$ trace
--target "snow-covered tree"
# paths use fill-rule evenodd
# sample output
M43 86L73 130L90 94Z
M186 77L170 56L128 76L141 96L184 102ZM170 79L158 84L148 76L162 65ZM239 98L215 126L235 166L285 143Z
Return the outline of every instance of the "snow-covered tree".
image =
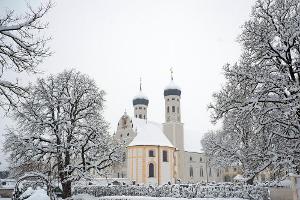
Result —
M221 133L230 135L237 141L229 141L236 146L228 146L230 150L235 150L240 153L241 144L245 145L243 139L245 132L249 132L249 137L252 143L245 155L260 153L255 148L262 149L261 153L254 156L259 160L260 157L266 159L265 162L259 163L257 167L252 167L253 171L247 175L258 173L255 169L264 169L265 164L272 163L272 166L285 166L294 172L299 173L300 125L300 50L300 4L298 0L258 0L253 8L251 18L244 25L242 34L239 39L243 47L243 53L239 62L234 65L226 65L224 69L227 82L224 88L219 92L214 95L214 102L210 106L213 111L213 122L222 118L227 119L234 113L234 122L228 124L224 123L224 129ZM238 129L232 127L232 123L238 125Z
M82 177L86 177L93 173L101 174L106 169L112 165L114 161L118 161L122 154L119 150L121 146L116 143L108 133L108 123L104 120L103 115L104 91L99 89L96 85L94 81L87 76L73 70L69 71L65 71L55 76L51 75L46 79L38 79L37 83L29 88L30 94L28 98L21 104L15 114L15 119L18 125L18 129L11 129L7 135L5 145L6 149L11 152L11 157L13 164L18 166L25 163L36 162L40 162L49 168L51 172L56 172L62 185L64 198L71 196L71 183L76 180Z
M276 158L274 155L276 150L273 145L270 145L268 136L269 136L263 128L255 126L255 121L251 120L251 116L249 114L246 119L237 119L239 116L234 113L228 113L224 119L223 130L207 132L202 141L202 145L209 159L209 162L215 166L220 167L237 167L242 170L247 181L247 183L252 184L255 177L257 175L262 171L271 166L272 160Z
M16 105L17 98L26 96L26 90L18 84L18 81L13 81L7 77L8 74L25 72L28 73L35 73L38 71L36 67L46 57L50 55L49 49L46 45L49 38L43 35L43 30L47 28L47 24L42 19L51 7L51 3L49 2L36 9L32 9L29 5L27 14L18 17L13 10L8 10L4 13L0 15L0 107L6 109Z

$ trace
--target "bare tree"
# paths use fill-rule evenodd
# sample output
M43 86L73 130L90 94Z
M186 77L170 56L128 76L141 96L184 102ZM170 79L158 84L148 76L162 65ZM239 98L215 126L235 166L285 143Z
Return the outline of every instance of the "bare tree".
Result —
M11 158L14 164L18 166L24 163L37 162L41 162L51 168L51 171L56 171L62 186L64 199L71 196L71 183L76 180L82 177L89 177L91 173L95 173L99 174L103 173L116 161L120 159L121 155L119 151L121 146L116 143L108 133L108 123L103 119L103 114L104 91L98 89L94 81L87 76L73 70L69 71L65 71L55 76L50 76L46 79L39 79L36 84L30 88L30 94L15 113L15 118L19 127L15 130L10 130L7 136L5 144L6 149L11 152Z
M47 43L50 38L43 35L45 29L47 28L48 24L42 20L45 15L52 6L51 2L48 2L35 10L28 6L28 12L22 16L17 16L13 10L7 10L5 15L0 17L0 107L8 110L11 106L15 106L18 98L26 96L26 89L20 86L17 80L12 82L5 76L9 73L20 73L24 72L31 73L39 72L36 67L41 63L43 59L51 54L47 45Z

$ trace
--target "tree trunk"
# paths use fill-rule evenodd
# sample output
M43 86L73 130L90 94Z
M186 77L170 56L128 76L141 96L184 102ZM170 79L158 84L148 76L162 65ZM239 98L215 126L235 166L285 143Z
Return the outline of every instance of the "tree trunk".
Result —
M254 180L255 176L253 176L253 177L247 180L246 183L250 185L253 185Z
M71 181L67 181L63 183L62 184L62 189L63 191L62 198L65 199L69 197L71 197Z

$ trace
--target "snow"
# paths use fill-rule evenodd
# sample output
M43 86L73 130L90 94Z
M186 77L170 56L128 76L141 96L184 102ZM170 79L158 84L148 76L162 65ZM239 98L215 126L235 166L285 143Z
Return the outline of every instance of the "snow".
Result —
M144 99L148 100L148 98L140 89L139 93L132 99Z
M29 200L50 200L50 197L48 196L46 191L42 189L38 189L34 191L32 195L28 198L26 199Z
M182 90L181 89L178 85L175 84L173 80L171 80L169 84L165 87L165 90L172 89Z
M24 191L20 197L20 199L23 199L31 196L34 192L35 191L31 188L33 187L28 187L25 192Z
M133 130L137 132L137 135L133 140L128 146L153 145L158 146L174 147L162 131L162 128L160 124L150 121L145 120L143 119L133 118L132 120L133 126Z
M77 200L102 200L100 199L107 200L114 200L112 199L119 200L129 200L133 199L133 200L137 199L142 200L154 200L158 199L167 200L185 200L189 198L182 198L164 197L150 197L144 196L146 197L136 196L114 196L98 197L98 198L88 194L78 194L80 195L73 196L72 199ZM245 199L237 198L212 198L193 198L193 200L214 200L243 200Z
M239 181L245 181L246 180L242 175L238 174L234 177L234 180Z

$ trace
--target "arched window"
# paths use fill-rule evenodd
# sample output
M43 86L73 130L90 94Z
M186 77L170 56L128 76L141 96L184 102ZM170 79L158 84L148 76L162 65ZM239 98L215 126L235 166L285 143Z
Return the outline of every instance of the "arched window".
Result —
M203 171L203 167L200 167L200 177L203 177L204 176Z
M148 169L149 167L149 177L154 177L154 164L152 163L150 163Z
M200 158L200 162L202 162L203 161L201 156Z
M193 167L190 167L190 177L193 177Z
M171 112L170 111L169 105L167 108L167 113Z
M212 174L212 170L209 166L209 175L211 178Z
M163 152L163 162L168 162L168 153L165 149Z
M139 118L142 119L142 114L139 114Z

